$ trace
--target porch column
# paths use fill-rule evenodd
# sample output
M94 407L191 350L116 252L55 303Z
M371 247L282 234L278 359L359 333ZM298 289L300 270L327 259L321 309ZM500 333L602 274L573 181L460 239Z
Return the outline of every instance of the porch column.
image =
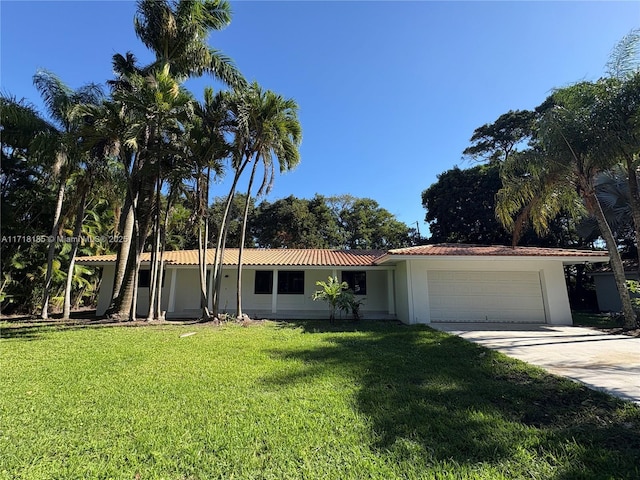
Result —
M333 277L339 280L337 276L337 269L334 268L332 271L332 277Z
M209 271L209 277L207 290L208 306L207 306L210 312L213 308L213 291L214 285L213 287L214 270L213 265L212 265Z
M168 308L167 309L168 313L171 313L175 312L175 292L177 272L177 268L172 268L171 271L170 289L169 294Z
M272 297L272 308L271 312L273 313L277 313L277 297L278 287L277 289L278 283L278 271L277 269L273 271Z
M387 270L387 283L388 305L388 313L391 315L395 315L395 293L394 274L394 270Z

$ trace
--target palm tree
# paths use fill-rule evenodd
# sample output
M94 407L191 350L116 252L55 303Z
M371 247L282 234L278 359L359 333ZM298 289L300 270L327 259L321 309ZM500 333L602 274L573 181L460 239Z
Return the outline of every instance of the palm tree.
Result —
M500 222L512 235L512 245L517 246L528 227L532 227L536 234L541 237L548 233L551 221L563 212L576 221L583 218L586 213L583 202L573 185L572 176L567 176L563 169L550 167L544 152L538 147L513 154L501 165L500 174L502 186L496 195L496 216Z
M596 193L601 204L606 218L620 246L620 236L628 236L630 232L634 230L634 223L631 211L631 203L628 178L626 173L619 165L610 170L598 175L595 181ZM595 218L591 217L587 217L582 220L578 226L579 234L584 238L590 238L599 235L598 225Z
M140 0L134 20L136 35L155 55L155 60L145 67L138 67L132 54L114 56L114 64L119 75L112 84L123 108L135 116L133 112L144 110L144 101L154 102L153 98L135 98L144 91L144 82L165 83L171 79L174 83L173 88L179 90L181 81L207 73L234 87L243 86L245 81L231 61L220 52L208 46L208 35L213 30L219 30L230 22L230 9L227 1L209 0L182 0L175 2L164 0ZM146 119L140 117L138 121L133 120L129 142L136 150L129 169L128 200L133 209L136 247L128 251L142 252L153 213L145 211L151 203L158 186L155 169L150 169L145 159L151 160L148 149L153 145L161 147L162 136L155 136L151 129L144 130ZM139 266L134 254L129 254L123 287L114 290L118 295L110 312L115 317L133 317L136 312L130 308L131 302L135 303L137 270ZM156 154L163 154L157 149Z
M640 246L640 190L637 173L637 167L640 156L640 131L637 120L638 116L638 107L640 100L640 29L633 29L614 46L606 66L608 76L609 94L606 101L606 106L600 113L600 121L608 125L607 146L608 154L616 158L620 165L626 172L628 188L628 204L633 222L636 245ZM640 249L638 249L638 271L640 274Z
M36 88L42 96L48 114L53 120L56 130L50 138L54 146L55 160L52 166L53 175L58 179L56 206L52 223L51 236L55 238L59 235L61 227L62 211L67 182L73 171L80 167L83 153L78 144L78 132L81 125L74 115L74 110L78 105L99 103L104 95L97 84L90 84L74 91L66 85L54 74L45 70L39 70L34 76L33 80ZM42 319L47 319L56 243L50 241L47 259L47 265L41 315Z
M49 219L42 219L50 212L42 208L42 202L50 206L51 200L50 190L51 168L47 167L53 164L58 130L52 123L44 119L34 106L24 100L18 100L9 94L0 96L0 137L2 161L0 163L1 194L3 207L2 220L3 234L24 234L30 231L41 232L50 227ZM35 244L2 245L3 280L0 297L3 307L11 303L19 308L35 309L34 300L40 305L39 291L33 288L34 272L40 260ZM20 295L25 289L30 289L29 295Z
M314 292L312 298L314 301L319 300L325 301L329 304L330 314L329 320L332 324L335 319L335 314L340 302L341 298L349 288L348 282L339 282L337 278L329 276L327 281L317 281L315 285L321 287L321 289Z
M231 22L231 13L230 4L225 0L180 0L174 3L167 0L139 0L134 25L136 35L155 55L155 61L145 68L145 73L164 69L168 65L169 72L179 83L191 77L198 77L206 73L216 77L224 83L235 88L244 86L246 82L231 60L219 51L208 46L208 38L211 31L224 29Z
M117 299L125 276L126 264L134 231L134 214L128 188L128 182L135 153L136 144L131 135L132 116L128 114L122 103L111 99L103 101L100 105L83 106L79 108L77 114L85 117L85 126L82 133L89 148L95 151L102 152L103 157L108 158L110 171L107 183L108 188L103 189L103 196L109 199L110 203L114 209L113 232L115 236L123 240L117 244L117 255L116 270L113 288L113 297ZM109 82L116 91L123 86L118 78L117 80ZM118 67L114 66L114 70L118 71Z
M601 101L601 106L598 110L598 122L606 127L602 133L602 154L614 159L626 174L629 197L628 203L633 221L636 244L640 245L640 189L638 181L637 168L640 157L640 128L638 128L638 116L640 112L640 70L636 70L636 72L628 75L623 79L606 79L606 92Z
M195 114L187 137L187 148L189 152L190 163L193 167L195 187L194 218L193 222L197 224L198 246L202 317L207 320L210 316L210 298L207 286L207 267L206 263L209 235L209 198L211 174L221 175L223 171L222 160L229 155L229 146L225 140L223 131L228 121L228 116L226 108L225 95L221 91L214 95L213 89L207 87L204 92L204 102L195 105Z
M520 167L521 175L503 175L503 187L498 196L497 215L506 227L514 229L513 217L525 212L539 228L544 227L546 221L560 211L560 205L575 205L575 194L579 195L587 212L595 218L608 250L612 268L622 303L626 327L635 327L636 319L625 281L624 271L617 245L596 193L596 180L599 174L612 168L617 160L610 155L606 135L608 126L599 121L602 117L600 110L607 93L607 81L600 81L595 83L584 82L558 90L545 102L544 110L538 122L538 148L519 156L511 157L525 164Z
M193 106L191 95L185 90L170 76L165 67L164 71L144 76L136 74L129 76L129 88L116 91L113 96L116 101L121 103L127 112L129 126L126 141L135 151L130 167L127 171L128 179L128 193L134 214L134 238L135 246L129 250L129 257L127 261L127 272L113 316L123 318L134 318L135 314L137 274L140 263L140 256L153 226L155 253L160 250L157 240L160 235L160 195L168 167L175 158L182 155L181 146L177 139L181 138L184 132L184 123L188 121ZM156 256L152 262L151 285L155 286L154 279L158 279Z
M268 90L264 92L255 81L246 89L236 94L231 104L238 123L232 147L235 156L242 166L254 161L248 184L239 248L237 283L237 306L236 313L238 317L242 317L242 259L246 234L247 220L254 178L258 165L262 164L264 168L263 181L257 195L268 193L272 186L274 175L274 157L278 160L280 173L293 169L300 161L299 147L301 140L301 128L297 115L298 107L294 99L286 99Z

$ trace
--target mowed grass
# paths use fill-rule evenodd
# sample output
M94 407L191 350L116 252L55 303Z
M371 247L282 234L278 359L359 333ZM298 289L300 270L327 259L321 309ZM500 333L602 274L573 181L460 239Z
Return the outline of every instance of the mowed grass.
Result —
M330 325L324 322L265 323L248 327L176 326L0 329L0 477L8 479L361 479L525 479L640 479L640 407L588 389L460 339L424 327L372 322Z

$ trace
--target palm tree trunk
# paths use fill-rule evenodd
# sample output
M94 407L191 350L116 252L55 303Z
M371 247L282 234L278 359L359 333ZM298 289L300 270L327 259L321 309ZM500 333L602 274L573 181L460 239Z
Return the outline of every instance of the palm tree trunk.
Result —
M207 175L206 185L203 193L203 188L202 181L204 177L199 171L197 181L197 190L198 208L200 212L200 218L198 222L198 245L199 267L200 293L200 305L202 312L202 319L206 321L210 316L208 305L209 301L208 296L206 270L206 259L207 253L208 231L207 213L208 203L208 193L209 171Z
M110 309L113 308L119 296L127 269L127 261L129 257L129 253L133 240L135 220L135 216L132 202L130 197L127 193L124 209L124 221L122 227L119 229L123 240L119 246L116 264L116 269Z
M223 254L224 246L226 241L227 229L227 221L231 206L234 197L237 184L242 173L249 161L244 161L241 166L236 172L234 176L233 182L225 203L225 208L222 217L222 221L219 229L213 267L214 275L213 306L212 315L217 318L219 311L219 302L221 283L221 278Z
M56 209L54 213L54 217L49 246L47 260L47 267L44 288L42 309L41 314L41 318L45 320L48 319L48 309L52 277L53 262L55 254L56 242L61 226L60 224L62 215L62 210L66 186L66 179L62 176L57 194Z
M151 257L149 293L149 308L147 317L147 321L151 321L159 316L159 312L156 308L156 299L158 280L158 269L160 246L160 218L161 188L162 182L160 172L158 168L158 176L156 180L156 188L153 212L154 233L153 240L153 249Z
M75 261L80 241L80 236L82 232L82 228L87 191L84 191L80 200L76 214L76 220L73 233L73 239L72 248L70 252L70 257L65 288L63 311L63 320L67 320L70 318L71 304L71 294L73 277L74 275Z
M209 232L209 204L210 182L210 177L211 167L208 165L207 170L205 187L204 208L204 234L203 257L203 264L202 269L203 273L202 292L204 294L202 298L203 304L203 315L205 319L209 320L210 316L209 305L209 291L207 283L207 260Z
M127 259L125 260L126 270L119 296L116 298L113 311L108 311L107 315L119 321L131 320L136 317L131 317L132 306L135 301L137 286L137 273L139 266L138 244L137 221L134 221L134 227L132 240L133 244L129 251Z
M165 312L162 311L162 291L164 280L164 255L166 248L166 233L168 229L169 217L173 205L174 197L174 189L172 188L167 198L167 204L165 212L164 220L161 232L161 240L160 244L161 246L159 254L159 264L160 278L157 289L158 289L156 301L159 320L165 320Z
M159 220L156 216L154 220L153 241L153 247L150 260L149 285L148 289L149 301L147 317L147 321L153 321L156 317L156 299L158 275L158 265L160 245L159 236Z
M137 317L137 304L138 296L139 274L141 262L141 249L144 247L140 247L141 241L138 234L135 239L134 260L134 267L130 284L129 289L132 293L130 297L131 301L128 312L126 313L128 321L135 321ZM135 231L139 231L138 226Z
M218 267L214 270L213 291L213 303L216 310L213 316L216 317L218 313L219 308L219 304L221 292L221 285L222 281L223 273L224 254L228 235L228 229L229 223L225 220L223 233L222 234L222 245L219 251L220 252L219 257Z
M133 198L134 220L134 234L133 236L134 248L130 249L130 253L127 262L127 270L120 293L114 309L109 315L116 319L125 320L134 320L136 317L137 295L137 283L138 273L141 261L141 256L149 233L152 215L151 214L151 209L155 191L155 178L144 177L140 187Z
M210 315L208 307L208 298L206 274L206 251L207 231L206 226L203 226L203 219L200 219L198 226L198 248L199 270L200 292L200 305L202 312L202 320L208 320Z
M251 191L258 162L258 158L256 156L249 181L247 192L240 240L237 273L237 303L236 314L239 319L243 316L242 307L242 276L243 254L247 223L250 200Z
M611 266L623 309L624 321L625 328L635 328L636 324L636 315L631 302L626 280L624 269L620 254L617 248L617 243L609 226L594 189L583 179L580 186L583 188L585 203L588 210L596 219L602 236L606 244L610 259Z
M123 231L124 240L118 252L112 298L109 307L106 312L106 316L121 321L129 317L131 305L134 295L131 285L138 272L133 272L137 261L134 252L133 245L137 245L138 228L137 207L141 190L141 182L137 181L134 174L140 171L143 163L139 152L131 156L125 156L126 164L125 171L127 182L125 205L126 216Z
M529 202L521 211L517 216L514 221L514 225L512 235L512 247L516 247L521 239L524 232L528 217L529 217L533 204L533 202Z

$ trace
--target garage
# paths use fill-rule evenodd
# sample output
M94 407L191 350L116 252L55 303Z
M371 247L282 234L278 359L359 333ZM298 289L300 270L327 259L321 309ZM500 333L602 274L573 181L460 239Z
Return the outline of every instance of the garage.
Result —
M429 271L428 276L428 292L431 322L489 322L544 323L546 318L539 273L535 271L515 272L480 271Z
M606 251L600 251L493 245L487 246L456 244L432 244L391 250L374 261L379 265L394 266L395 305L398 318L407 324L418 324L462 322L472 323L522 323L558 325L572 325L572 317L565 276L565 266L578 264L606 263L609 259Z

